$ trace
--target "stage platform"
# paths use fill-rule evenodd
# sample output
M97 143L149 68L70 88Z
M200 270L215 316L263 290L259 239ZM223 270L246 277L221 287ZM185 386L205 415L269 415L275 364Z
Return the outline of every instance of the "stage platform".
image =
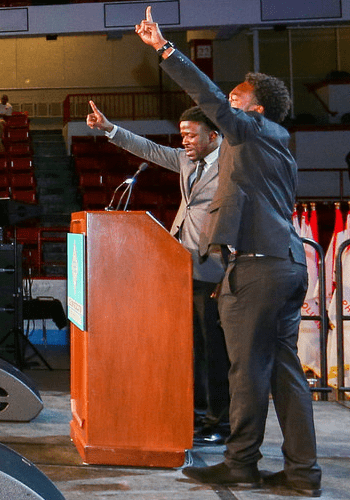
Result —
M215 489L210 486L197 484L184 476L180 468L172 469L84 465L69 436L71 415L70 408L70 384L69 353L67 347L51 346L47 348L40 346L41 351L52 367L52 371L39 367L24 371L37 385L44 403L44 408L36 418L28 423L0 422L1 435L0 442L19 453L32 462L54 482L66 500L109 500L113 499L134 500L285 500L304 497L282 490L268 489L244 490L222 487ZM315 401L314 405L318 447L319 462L323 470L323 500L350 500L350 412L349 408L334 401L327 402ZM275 415L271 404L267 425L265 441L262 448L263 458L259 465L262 469L278 470L282 467L281 444L281 436ZM187 452L187 463L201 466L214 464L222 461L223 446L210 446L206 447L196 447Z

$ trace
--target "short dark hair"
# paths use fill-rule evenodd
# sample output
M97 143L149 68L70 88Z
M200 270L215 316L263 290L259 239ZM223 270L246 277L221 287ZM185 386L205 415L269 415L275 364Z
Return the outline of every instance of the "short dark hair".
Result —
M254 94L258 103L264 107L264 115L269 119L278 123L282 122L286 117L291 106L291 100L289 92L283 81L275 77L260 73L253 73L251 72L246 75L245 80L254 87Z
M184 121L189 121L202 123L206 124L209 129L214 131L219 132L219 128L206 116L199 106L193 106L193 107L186 109L181 115L179 119L179 122Z

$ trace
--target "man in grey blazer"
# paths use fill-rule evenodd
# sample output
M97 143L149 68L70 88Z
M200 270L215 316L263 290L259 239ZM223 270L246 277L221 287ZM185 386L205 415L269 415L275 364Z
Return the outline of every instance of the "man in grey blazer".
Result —
M197 409L201 403L207 405L205 416L200 415L194 440L199 444L214 443L223 444L225 427L221 423L228 420L229 397L228 380L228 372L229 364L223 332L220 326L216 299L211 298L216 286L223 278L224 270L221 253L214 253L205 261L199 262L198 244L204 216L217 188L218 180L218 170L217 159L222 138L216 126L209 120L198 106L190 108L183 112L180 118L179 125L184 148L173 148L160 145L109 122L91 100L93 112L87 116L87 126L105 131L112 143L146 160L179 173L182 199L170 232L191 252L193 261L194 332L195 382L195 405ZM200 177L197 181L198 163L204 162Z
M219 310L231 364L229 375L231 397L230 418L231 434L226 443L225 462L209 467L187 467L183 471L186 476L202 482L253 487L259 486L262 476L266 484L301 491L308 496L320 496L321 472L316 459L316 445L311 394L297 354L297 343L300 313L307 287L307 272L303 246L292 225L292 215L296 188L297 166L288 148L289 133L277 123L283 120L290 106L289 92L280 80L260 73L247 74L245 81L233 89L228 100L210 79L163 37L148 8L146 12L146 19L136 26L136 31L145 43L152 46L162 57L162 67L193 99L224 134L219 157L219 185L209 209L200 250L203 258L208 255L213 244L221 246L230 254L219 300ZM263 441L270 390L283 434L284 469L276 473L260 472L256 466L261 456L260 448Z

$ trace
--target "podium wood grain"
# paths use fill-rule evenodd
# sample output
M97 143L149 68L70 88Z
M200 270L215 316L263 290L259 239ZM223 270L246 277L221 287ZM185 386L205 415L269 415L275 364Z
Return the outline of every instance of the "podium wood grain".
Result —
M183 464L186 449L192 448L193 426L192 316L192 264L190 254L147 212L79 212L72 215L71 232L86 234L86 273L87 321L86 331L82 331L71 322L71 392L72 406L71 437L85 463L92 464L109 464L131 466L177 467Z

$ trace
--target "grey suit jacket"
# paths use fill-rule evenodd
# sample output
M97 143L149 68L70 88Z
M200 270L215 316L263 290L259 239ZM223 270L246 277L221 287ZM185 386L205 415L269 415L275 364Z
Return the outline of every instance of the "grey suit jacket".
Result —
M199 252L198 247L203 221L218 185L218 167L216 162L206 171L190 193L189 186L189 177L194 171L196 166L185 153L184 149L162 146L118 126L116 134L110 141L141 158L176 172L180 173L180 187L182 198L180 206L170 231L172 235L176 236L181 226L181 243L192 253L193 265L193 278L197 280L218 283L221 279L224 273L223 263L219 254L212 254L209 259L202 263L199 262Z
M200 244L200 252L204 256L211 244L230 245L242 252L257 253L286 259L291 252L295 261L305 264L305 254L302 242L295 232L292 222L292 214L296 192L297 166L288 148L289 135L286 129L256 112L245 112L231 107L229 102L217 86L187 58L176 49L173 54L161 63L162 68L186 91L220 129L225 136L220 149L219 166L219 185L210 207Z

